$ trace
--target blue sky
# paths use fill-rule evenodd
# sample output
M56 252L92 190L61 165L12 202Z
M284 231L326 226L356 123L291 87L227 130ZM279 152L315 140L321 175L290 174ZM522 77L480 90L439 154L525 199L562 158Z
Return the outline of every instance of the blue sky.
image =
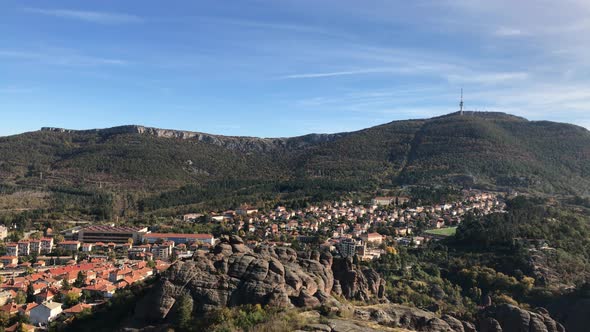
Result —
M0 1L0 135L9 135L50 126L80 129L132 124L224 134L272 137L355 130L395 120L429 117L457 111L459 88L464 87L467 109L510 112L534 120L542 119L573 123L590 128L590 2L583 0L492 0L416 0L412 1L372 0L357 1L345 0L131 1Z

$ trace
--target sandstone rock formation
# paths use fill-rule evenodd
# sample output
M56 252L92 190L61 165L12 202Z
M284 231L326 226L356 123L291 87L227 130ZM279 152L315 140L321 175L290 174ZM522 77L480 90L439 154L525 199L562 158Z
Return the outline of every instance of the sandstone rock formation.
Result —
M563 326L550 317L545 309L539 308L532 311L525 310L512 305L505 304L488 307L480 311L475 325L469 322L461 321L449 315L444 315L440 318L433 313L416 308L394 304L383 304L355 308L354 317L359 320L376 323L383 327L400 328L412 331L435 332L510 332L565 332Z
M251 304L269 305L282 308L297 307L316 307L323 304L337 307L338 301L331 295L341 292L345 297L367 301L383 297L384 280L374 271L367 269L360 270L350 262L335 261L329 253L312 253L309 258L299 257L292 248L260 246L253 250L249 249L238 236L221 238L219 243L209 253L197 255L191 260L177 262L169 269L156 287L154 294L140 305L139 311L144 315L143 319L154 322L161 321L172 312L177 299L184 295L191 296L194 314L204 313L221 307Z
M563 332L566 330L562 325L551 318L547 310L540 308L530 311L525 310L510 304L502 304L500 305L491 306L479 312L478 323L479 331L482 332Z
M292 248L282 247L259 246L252 250L237 236L221 238L219 243L208 253L197 254L192 260L176 262L164 275L155 287L151 294L137 304L135 321L162 326L175 321L177 300L186 295L190 299L193 312L197 316L218 308L252 304L259 304L282 308L300 307L305 308L316 308L320 306L330 318L328 323L313 322L304 330L337 332L342 331L402 330L429 332L565 332L563 326L550 317L545 309L529 311L507 304L490 306L480 311L474 323L462 321L449 315L438 316L434 313L416 308L388 303L383 298L385 282L374 270L358 268L349 260L336 259L327 252L296 253ZM375 304L357 307L338 301L339 296Z

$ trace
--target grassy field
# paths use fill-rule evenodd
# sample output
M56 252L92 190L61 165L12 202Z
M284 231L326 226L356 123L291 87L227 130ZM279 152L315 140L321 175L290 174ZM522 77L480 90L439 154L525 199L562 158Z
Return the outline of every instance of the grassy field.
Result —
M425 233L433 235L446 236L451 236L455 235L457 226L453 227L449 227L437 229L433 229L425 231Z

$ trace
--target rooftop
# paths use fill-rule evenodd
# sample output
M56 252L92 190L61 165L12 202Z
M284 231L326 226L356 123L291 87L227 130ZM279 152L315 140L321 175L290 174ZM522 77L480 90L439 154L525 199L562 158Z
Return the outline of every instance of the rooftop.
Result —
M145 227L139 227L117 226L97 225L93 225L93 226L86 227L81 230L84 232L98 232L119 233L138 232L145 229Z
M49 302L45 302L41 305L43 305L50 309L51 310L58 308L59 308L63 305L61 303L57 302L47 301Z
M144 238L181 238L202 239L212 239L214 235L208 234L196 234L168 233L149 233L144 235Z

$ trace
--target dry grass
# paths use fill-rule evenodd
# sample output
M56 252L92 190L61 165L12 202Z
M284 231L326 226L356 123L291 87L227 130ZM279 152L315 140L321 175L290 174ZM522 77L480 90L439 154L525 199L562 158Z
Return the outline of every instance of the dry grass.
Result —
M20 191L10 194L0 195L0 211L19 211L42 208L47 208L49 205L49 193L45 192L37 191Z

